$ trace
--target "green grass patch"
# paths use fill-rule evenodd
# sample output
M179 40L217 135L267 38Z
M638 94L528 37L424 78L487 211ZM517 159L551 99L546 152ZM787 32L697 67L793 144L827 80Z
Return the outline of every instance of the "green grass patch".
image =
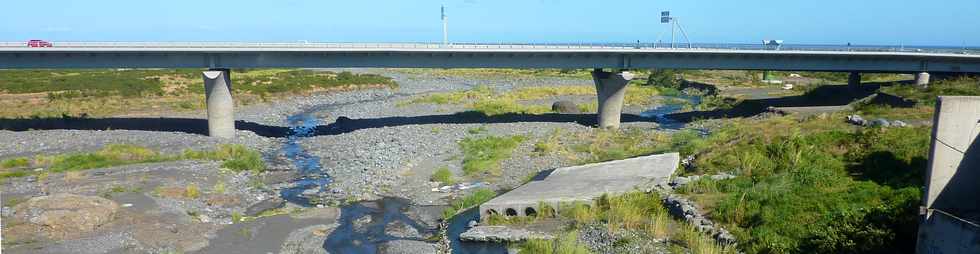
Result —
M497 193L489 189L481 188L461 198L453 200L448 208L443 211L443 218L447 220L455 215L461 211L471 207L479 205L496 197Z
M183 158L188 159L208 160L223 161L222 167L237 171L247 171L260 172L265 170L266 166L259 152L248 148L242 145L232 144L222 144L216 150L204 151L186 150L183 155Z
M16 159L16 165L29 165L35 167L47 168L51 172L57 173L135 164L184 160L207 160L222 161L222 167L228 168L237 171L249 170L255 172L262 172L266 167L260 153L240 145L221 145L217 149L208 151L198 151L188 150L179 155L172 155L162 154L152 149L140 146L127 144L109 144L97 151L85 153L76 153L57 155L38 155L31 159L25 157ZM15 177L20 177L37 174L33 171L19 170L15 171L0 172L0 179Z
M16 157L18 158L13 158L5 160L3 160L0 164L0 169L9 169L13 168L26 167L30 165L30 158L24 157Z
M456 180L454 176L447 166L442 166L435 171L430 178L431 181L440 182L446 185L451 185L456 183Z
M52 158L49 168L52 172L59 172L74 171L98 168L144 163L168 161L174 159L161 155L157 152L151 149L134 145L124 144L111 144L94 153L81 153L56 156Z
M459 142L463 155L463 172L469 176L477 176L482 175L501 176L500 162L511 157L513 150L525 140L525 136L486 136L484 137L468 137Z
M943 80L939 80L931 83L925 88L913 85L906 85L896 84L888 87L882 88L882 91L888 93L905 98L915 100L927 106L933 106L937 101L937 96L980 96L980 78L974 77L962 77L960 78Z
M36 70L0 70L0 94L11 95L0 102L0 117L108 116L123 113L135 113L200 110L204 108L202 69L141 69L119 70L114 69L56 70ZM372 74L356 74L348 72L331 72L295 69L234 69L232 73L233 89L237 104L251 104L294 94L305 94L317 91L326 91L381 87L397 87L396 83L390 78Z

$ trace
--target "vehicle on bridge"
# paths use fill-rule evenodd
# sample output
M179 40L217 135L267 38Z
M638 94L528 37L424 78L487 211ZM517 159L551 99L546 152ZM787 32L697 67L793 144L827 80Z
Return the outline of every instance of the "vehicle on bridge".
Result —
M27 42L27 46L30 47L34 48L49 47L53 47L53 43L46 41L42 40L32 39Z

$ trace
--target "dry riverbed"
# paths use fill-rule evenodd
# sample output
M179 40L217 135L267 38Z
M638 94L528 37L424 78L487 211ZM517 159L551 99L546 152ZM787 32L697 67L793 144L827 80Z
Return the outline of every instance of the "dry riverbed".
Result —
M404 102L434 93L468 90L483 85L502 91L525 87L556 86L591 86L591 79L580 77L546 77L494 75L460 76L427 75L424 71L354 70L391 76L399 83L398 89L377 89L318 94L238 108L235 118L248 122L251 130L239 130L235 139L223 140L182 132L130 130L124 127L105 130L54 130L0 131L0 160L23 156L56 155L95 151L111 144L128 144L146 147L163 154L179 154L188 149L209 150L231 142L260 152L269 169L261 173L225 169L219 161L179 160L60 172L38 167L28 176L7 178L2 182L3 220L3 251L9 253L226 253L230 251L256 253L425 253L445 249L437 240L442 210L452 198L470 191L432 191L445 185L431 181L432 173L446 167L457 181L502 190L514 188L539 171L575 164L576 159L564 153L537 153L536 144L559 130L564 138L590 134L596 130L584 124L595 119L589 113L554 116L490 117L459 113L468 110L462 105ZM333 180L322 192L308 193L323 206L283 202L279 191L296 185L290 181L299 177L294 159L283 147L289 141L288 118L305 114L318 122L313 135L294 140L303 152L319 159L320 169ZM524 136L508 158L501 162L499 175L468 176L463 172L460 140L492 136ZM548 103L558 99L588 103L590 96L562 96L524 103ZM623 124L627 128L656 129L657 123L642 121ZM627 107L626 113L639 115L646 107ZM182 130L178 127L159 126L160 130ZM204 113L188 116L200 120ZM175 116L188 117L184 112Z

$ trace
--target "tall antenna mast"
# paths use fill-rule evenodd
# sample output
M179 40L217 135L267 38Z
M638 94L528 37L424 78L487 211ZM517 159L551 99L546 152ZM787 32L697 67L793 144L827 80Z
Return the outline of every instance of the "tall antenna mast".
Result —
M443 43L444 45L448 45L448 18L445 11L445 7L441 5L441 19L443 22Z

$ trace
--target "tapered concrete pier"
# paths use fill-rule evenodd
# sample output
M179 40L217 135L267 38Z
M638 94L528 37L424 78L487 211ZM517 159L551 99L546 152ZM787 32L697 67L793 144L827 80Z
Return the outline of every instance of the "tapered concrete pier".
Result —
M915 80L915 84L919 86L927 87L930 81L930 74L927 72L921 72L917 74L916 75Z
M235 136L234 115L234 105L231 93L231 84L230 73L228 69L213 69L203 72L203 76L205 87L209 131L209 135L213 137L228 138L232 138Z
M598 100L598 108L597 112L598 124L599 128L610 128L615 129L619 127L624 99L626 90L626 86L634 76L633 74L625 71L615 72L606 72L600 69L595 69L592 73L596 88Z

